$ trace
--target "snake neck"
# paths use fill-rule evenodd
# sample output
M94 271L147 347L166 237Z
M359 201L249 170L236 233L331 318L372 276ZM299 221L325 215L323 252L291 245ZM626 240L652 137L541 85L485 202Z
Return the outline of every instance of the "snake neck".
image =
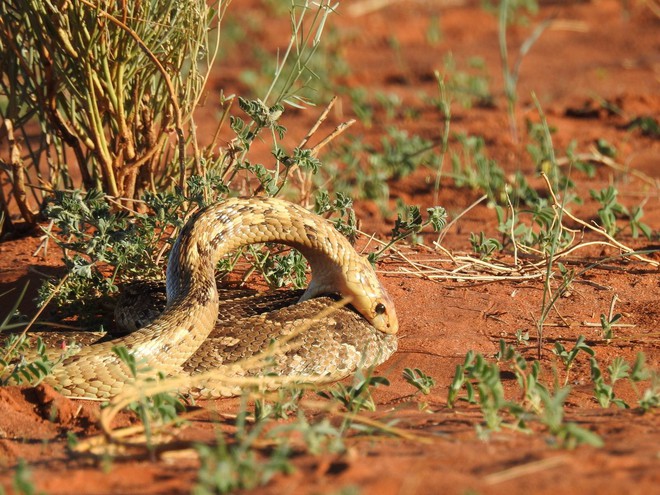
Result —
M197 303L211 299L215 289L214 268L221 258L248 244L274 242L287 245L299 251L309 262L312 272L312 281L303 298L308 299L324 293L335 292L348 296L350 291L347 287L351 268L344 268L352 249L347 240L327 222L312 215L302 207L274 198L247 199L233 198L201 210L187 223L171 251L167 271L167 296L169 305L191 300Z
M211 296L205 292L212 291L214 274L213 269L220 258L243 246L256 243L277 242L297 249L309 262L312 273L312 280L301 300L306 300L323 294L336 293L349 298L354 308L379 330L389 333L396 333L398 326L393 304L368 261L357 254L346 238L334 229L329 222L311 213L302 207L276 198L232 198L200 211L187 223L172 250L168 267L167 283L168 301L174 302L182 299L193 300Z

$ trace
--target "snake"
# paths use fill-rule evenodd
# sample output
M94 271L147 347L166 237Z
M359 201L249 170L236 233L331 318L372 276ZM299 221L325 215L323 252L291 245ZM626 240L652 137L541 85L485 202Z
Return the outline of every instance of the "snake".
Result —
M193 375L216 369L221 376L257 376L268 374L295 376L306 382L329 382L347 377L359 367L375 366L387 360L397 348L398 321L393 302L367 259L357 253L346 237L337 231L329 221L296 204L281 199L261 197L237 198L226 199L198 210L183 226L170 252L161 307L156 311L141 309L137 326L143 325L128 335L86 346L57 363L44 380L69 397L110 399L136 381L136 372L112 349L123 346L150 376ZM218 288L215 277L216 266L223 257L247 245L262 243L282 244L299 251L306 259L311 269L311 281L304 291L276 291L256 296L249 291L225 291ZM202 398L230 397L243 393L240 385L227 385L220 382L203 382L183 392ZM293 336L290 343L260 366L244 365L245 360L264 352L286 336ZM142 304L139 296L150 291L139 287L126 291L122 299ZM337 298L347 298L351 306L335 308Z

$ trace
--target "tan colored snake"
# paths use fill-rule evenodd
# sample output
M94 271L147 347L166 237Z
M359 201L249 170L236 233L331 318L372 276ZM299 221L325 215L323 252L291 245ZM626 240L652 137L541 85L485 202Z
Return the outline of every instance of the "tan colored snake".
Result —
M124 346L141 362L166 375L193 374L216 367L227 372L246 376L265 372L284 373L308 377L310 381L329 381L345 377L358 367L378 364L388 358L396 348L398 324L393 304L368 261L357 254L348 241L325 220L294 204L275 198L233 198L198 211L183 228L171 252L167 269L167 305L161 314L144 327L125 337L88 346L55 367L46 380L68 396L110 398L134 380L127 367L112 350L112 346ZM219 295L215 280L215 268L221 257L245 245L275 241L299 250L308 261L312 271L312 281L303 295L270 295L264 306L281 306L298 298L302 301L294 306L293 315L280 316L281 312L267 313L250 308L239 318L234 307L241 298L233 298L227 309L221 303L219 320ZM241 359L265 350L273 341L294 331L301 319L313 321L299 334L296 348L273 358L266 369L241 369ZM313 317L334 301L321 295L334 293L350 298L352 306L360 316L345 307L317 321ZM191 392L205 396L228 396L241 392L235 388L218 389L203 387Z

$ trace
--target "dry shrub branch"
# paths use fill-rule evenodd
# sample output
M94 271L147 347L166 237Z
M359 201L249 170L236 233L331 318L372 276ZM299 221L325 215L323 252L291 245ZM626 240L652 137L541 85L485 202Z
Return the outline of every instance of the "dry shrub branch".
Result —
M1 198L6 217L9 201L15 200L24 220L30 223L35 221L34 211L42 204L41 190L35 188L27 195L26 188L35 183L52 190L82 186L87 189L97 188L114 197L137 198L146 190L153 190L170 177L179 177L179 184L185 184L186 168L194 165L185 159L186 133L190 134L191 118L218 48L215 28L222 16L201 0L179 3L162 0L149 2L69 1L54 2L7 0L0 5L0 86L0 116L3 122L0 143L7 141L10 148L10 162L1 164L11 188L9 196Z

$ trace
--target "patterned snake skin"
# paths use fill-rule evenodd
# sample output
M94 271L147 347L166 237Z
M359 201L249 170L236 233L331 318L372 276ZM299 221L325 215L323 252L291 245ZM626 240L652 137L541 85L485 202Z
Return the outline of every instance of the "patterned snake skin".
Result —
M171 252L167 269L166 304L161 313L152 320L153 311L139 311L146 302L158 288L133 287L124 295L118 319L128 312L150 315L135 317L146 325L127 336L85 347L55 367L45 380L71 397L111 398L134 380L128 368L112 350L112 346L125 346L154 377L158 372L167 375L195 374L213 369L229 376L256 376L268 373L300 376L307 382L336 380L351 374L357 367L376 365L386 360L396 349L398 324L393 303L378 280L373 269L327 221L294 204L275 198L233 198L208 207L198 212L184 227ZM257 296L241 291L237 293L218 291L214 277L215 265L224 256L246 244L276 242L298 249L308 261L312 270L312 281L305 292L283 291ZM276 354L265 365L247 369L240 365L242 361L266 350L280 338L297 331L289 346ZM237 395L241 389L208 382L185 391L197 396L212 397ZM328 294L349 297L352 308L344 307L319 318L315 316L335 302Z

